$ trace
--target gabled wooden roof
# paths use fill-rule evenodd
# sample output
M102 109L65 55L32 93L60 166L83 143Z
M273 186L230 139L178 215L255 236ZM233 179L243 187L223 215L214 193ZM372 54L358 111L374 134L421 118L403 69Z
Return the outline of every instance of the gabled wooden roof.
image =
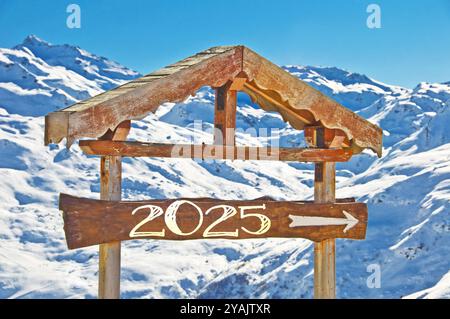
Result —
M211 48L116 88L75 104L59 111L50 113L46 116L45 143L58 143L65 137L69 146L76 140L82 138L98 138L105 134L109 129L114 130L122 121L143 119L149 112L153 112L164 102L180 102L190 95L194 95L198 89L204 86L218 87L238 78L246 82L238 88L246 93L265 110L276 111L296 129L302 129L306 126L321 125L331 129L338 129L345 133L355 153L367 148L371 149L381 157L382 145L382 130L307 84L244 46L223 46Z

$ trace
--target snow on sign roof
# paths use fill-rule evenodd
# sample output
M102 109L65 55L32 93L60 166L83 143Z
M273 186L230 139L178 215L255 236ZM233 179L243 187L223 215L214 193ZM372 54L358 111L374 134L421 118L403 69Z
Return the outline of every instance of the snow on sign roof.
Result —
M279 112L285 121L289 122L295 129L302 129L306 126L322 125L328 128L340 130L345 133L355 153L367 148L371 149L380 156L382 151L382 130L307 84L244 46L222 46L211 48L116 88L75 104L59 111L50 113L46 116L45 143L58 143L66 137L68 147L76 140L82 138L98 138L105 134L109 129L114 130L122 121L143 119L149 112L155 112L159 106L166 102L180 102L203 86L220 87L230 81L241 80L239 90L246 92L264 110Z

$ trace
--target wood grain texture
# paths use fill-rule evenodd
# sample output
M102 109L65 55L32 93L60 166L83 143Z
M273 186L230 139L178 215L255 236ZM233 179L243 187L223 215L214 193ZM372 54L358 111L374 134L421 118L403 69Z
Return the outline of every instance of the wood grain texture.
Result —
M110 141L126 141L129 133L131 129L131 122L132 121L128 120L119 124L114 130L108 129L108 130L104 135L99 138L99 140ZM112 155L116 155L118 154L114 154Z
M120 241L113 240L102 243L99 248L99 268L98 295L99 299L116 299L120 298L120 281L121 247ZM120 156L101 156L100 181L101 200L119 201L121 198L121 176L122 168Z
M335 257L335 238L327 238L314 244L314 297L317 299L334 299L336 295L336 280ZM326 162L324 163L315 163L314 195L314 202L320 204L335 202L335 162ZM327 129L322 127L317 127L312 135L314 138L312 142L316 147L325 147L331 143L334 138L334 134Z
M274 100L278 101L278 105L273 105L275 109L272 110L279 112L295 128L302 128L307 124L319 124L327 128L341 130L352 143L355 153L359 149L370 148L381 157L382 147L382 130L377 126L369 122L312 87L251 50L248 48L244 47L243 56L243 72L247 75L249 86L251 86L255 92L263 92ZM310 113L314 119L313 123L306 123L303 119L292 116L292 112L297 112L300 111ZM291 110L290 114L285 110Z
M99 247L99 264L98 287L98 299L120 299L120 280L121 258L121 245L120 241L110 241L112 242L102 243ZM122 186L122 158L116 155L112 156L102 156L100 160L100 196L101 200L120 201ZM101 138L103 140L111 140L122 141L126 139L130 131L131 125L130 121L124 121L112 130L108 130Z
M87 140L82 140L78 143L84 153L90 155L118 155L126 157L151 157L174 158L217 159L242 160L259 160L282 161L313 162L333 161L334 162L345 162L351 159L352 153L351 149L328 149L306 148L277 148L257 147L235 146L209 145L204 144L200 145L180 144L162 144L135 142L107 141Z
M205 213L209 208L219 205L229 205L236 209L238 213L215 227L214 231L230 231L239 230L239 237L223 236L216 238L237 239L276 237L287 238L306 238L316 241L320 241L329 238L341 238L364 239L367 220L367 206L363 203L346 202L327 204L318 204L306 202L285 201L281 202L268 199L263 199L244 201L228 201L202 198L204 199L187 199L199 207L203 213L203 222L197 232L187 236L180 236L169 231L162 215L141 227L141 231L160 231L165 229L165 237L151 236L141 237L165 240L182 240L203 239L204 230L223 214L222 209L215 209L206 215ZM129 240L131 230L148 215L148 209L143 209L133 215L132 211L145 205L155 205L160 207L165 211L176 199L127 202L123 201L104 201L74 197L66 194L60 194L60 208L63 212L64 220L64 226L68 248L73 249L107 242ZM291 223L290 214L298 216L316 216L335 218L343 218L343 209L359 220L355 226L344 233L345 225L322 226L288 227ZM199 214L196 208L189 204L183 204L179 209L176 217L179 227L186 232L192 231L199 224ZM260 221L257 217L240 218L240 206L260 206L265 205L266 209L253 209L248 212L263 214L271 219L271 226L268 232L262 235L250 234L242 231L242 227L255 231L259 229Z
M351 143L342 131L334 129L328 129L323 133L325 134L324 138L325 140L323 146L325 148L332 148L336 149L343 148L347 148L351 147ZM316 147L317 143L317 138L316 133L319 126L306 126L304 130L304 134L305 140L308 146L312 147Z
M163 102L180 102L203 86L220 87L231 81L231 87L245 92L265 110L279 112L295 129L302 129L307 125L322 125L342 132L355 153L359 153L365 148L371 149L381 156L382 146L382 132L380 128L347 109L338 103L244 46L232 46L230 47L215 47L199 53L186 59L128 83L117 88L76 104L66 109L48 114L46 118L45 143L57 143L66 137L68 147L76 140L82 138L98 138L124 121L142 119L150 112L154 112Z
M47 129L49 133L55 131L59 132L66 131L66 136L57 135L53 136L49 134L46 142L58 143L65 136L69 147L75 140L83 137L88 138L97 138L105 134L109 129L113 129L123 121L142 119L151 112L155 112L160 105L166 102L181 102L190 95L194 95L198 89L204 86L220 87L237 76L242 68L242 47L219 47L206 50L184 60L117 88L77 104L58 112L48 114L48 123L64 126L68 124L68 127L55 130ZM65 112L69 113L69 121L65 123L60 123L51 120L55 113Z
M231 146L235 145L236 114L237 106L237 91L230 89L234 82L230 81L228 83L215 89L215 99L214 122L215 129L214 134L214 144Z
M335 253L336 239L327 239L314 243L314 299L336 299L336 271L335 267L336 251Z

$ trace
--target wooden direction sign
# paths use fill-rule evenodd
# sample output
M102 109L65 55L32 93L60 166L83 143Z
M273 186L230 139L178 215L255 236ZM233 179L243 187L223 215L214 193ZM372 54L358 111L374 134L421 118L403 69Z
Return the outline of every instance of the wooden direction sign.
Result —
M107 201L81 198L60 194L60 208L63 212L66 237L69 249L111 242L143 238L174 240L207 239L221 238L226 239L239 239L277 237L284 238L305 238L317 241L332 238L364 239L367 225L367 206L363 203L356 203L350 200L339 200L335 203L320 204L304 201L277 201L266 198L245 201L233 200L228 201L204 198L198 199L180 199L137 201Z

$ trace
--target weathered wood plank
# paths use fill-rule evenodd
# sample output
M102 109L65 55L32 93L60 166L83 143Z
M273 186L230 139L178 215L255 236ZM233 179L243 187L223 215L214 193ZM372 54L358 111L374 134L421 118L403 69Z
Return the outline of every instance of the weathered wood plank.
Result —
M53 112L45 115L45 124L44 141L45 145L52 143L57 143L64 138L68 136L69 118L69 114L62 112Z
M285 122L289 122L294 128L299 129L303 129L304 125L311 124L315 122L314 116L308 111L302 110L298 110L291 107L286 102L276 98L274 93L267 92L250 83L245 83L243 90L246 93L251 97L254 102L258 104L261 108L267 111L272 111L277 112L281 114Z
M134 201L104 201L74 197L69 195L60 194L60 208L63 212L66 240L70 249L78 248L106 242L143 238L171 240L214 239L214 238L239 239L276 237L289 238L307 238L318 242L327 238L341 238L364 239L367 220L367 204L350 202L344 203L320 204L301 202L277 201L264 199L244 201L228 201L213 199L185 199ZM222 222L218 219L226 215Z
M130 90L129 86L120 87L58 112L69 113L70 120L58 131L65 131L68 147L76 140L80 138L97 138L103 135L109 129L113 129L123 121L141 119L145 117L148 113L156 111L160 105L166 102L180 102L189 96L194 94L200 88L207 85L217 87L221 86L233 79L240 73L242 64L242 47L235 47L217 48L217 50L208 50L206 54L198 54L192 58L196 61L191 64L186 65L181 62L158 71L152 73L152 75L162 75L158 79L148 82L144 82L139 86ZM61 135L55 136L49 135L47 140L57 143L62 139ZM49 117L54 118L56 113L50 113ZM54 132L50 128L48 132ZM49 123L55 122L50 119Z
M245 160L295 161L300 162L321 162L325 161L342 162L348 161L352 155L351 149L328 149L306 148L281 148L259 147L235 146L210 145L172 144L162 144L135 142L114 141L82 140L79 145L83 152L89 155L118 155L126 157L148 157L181 158L214 159Z

